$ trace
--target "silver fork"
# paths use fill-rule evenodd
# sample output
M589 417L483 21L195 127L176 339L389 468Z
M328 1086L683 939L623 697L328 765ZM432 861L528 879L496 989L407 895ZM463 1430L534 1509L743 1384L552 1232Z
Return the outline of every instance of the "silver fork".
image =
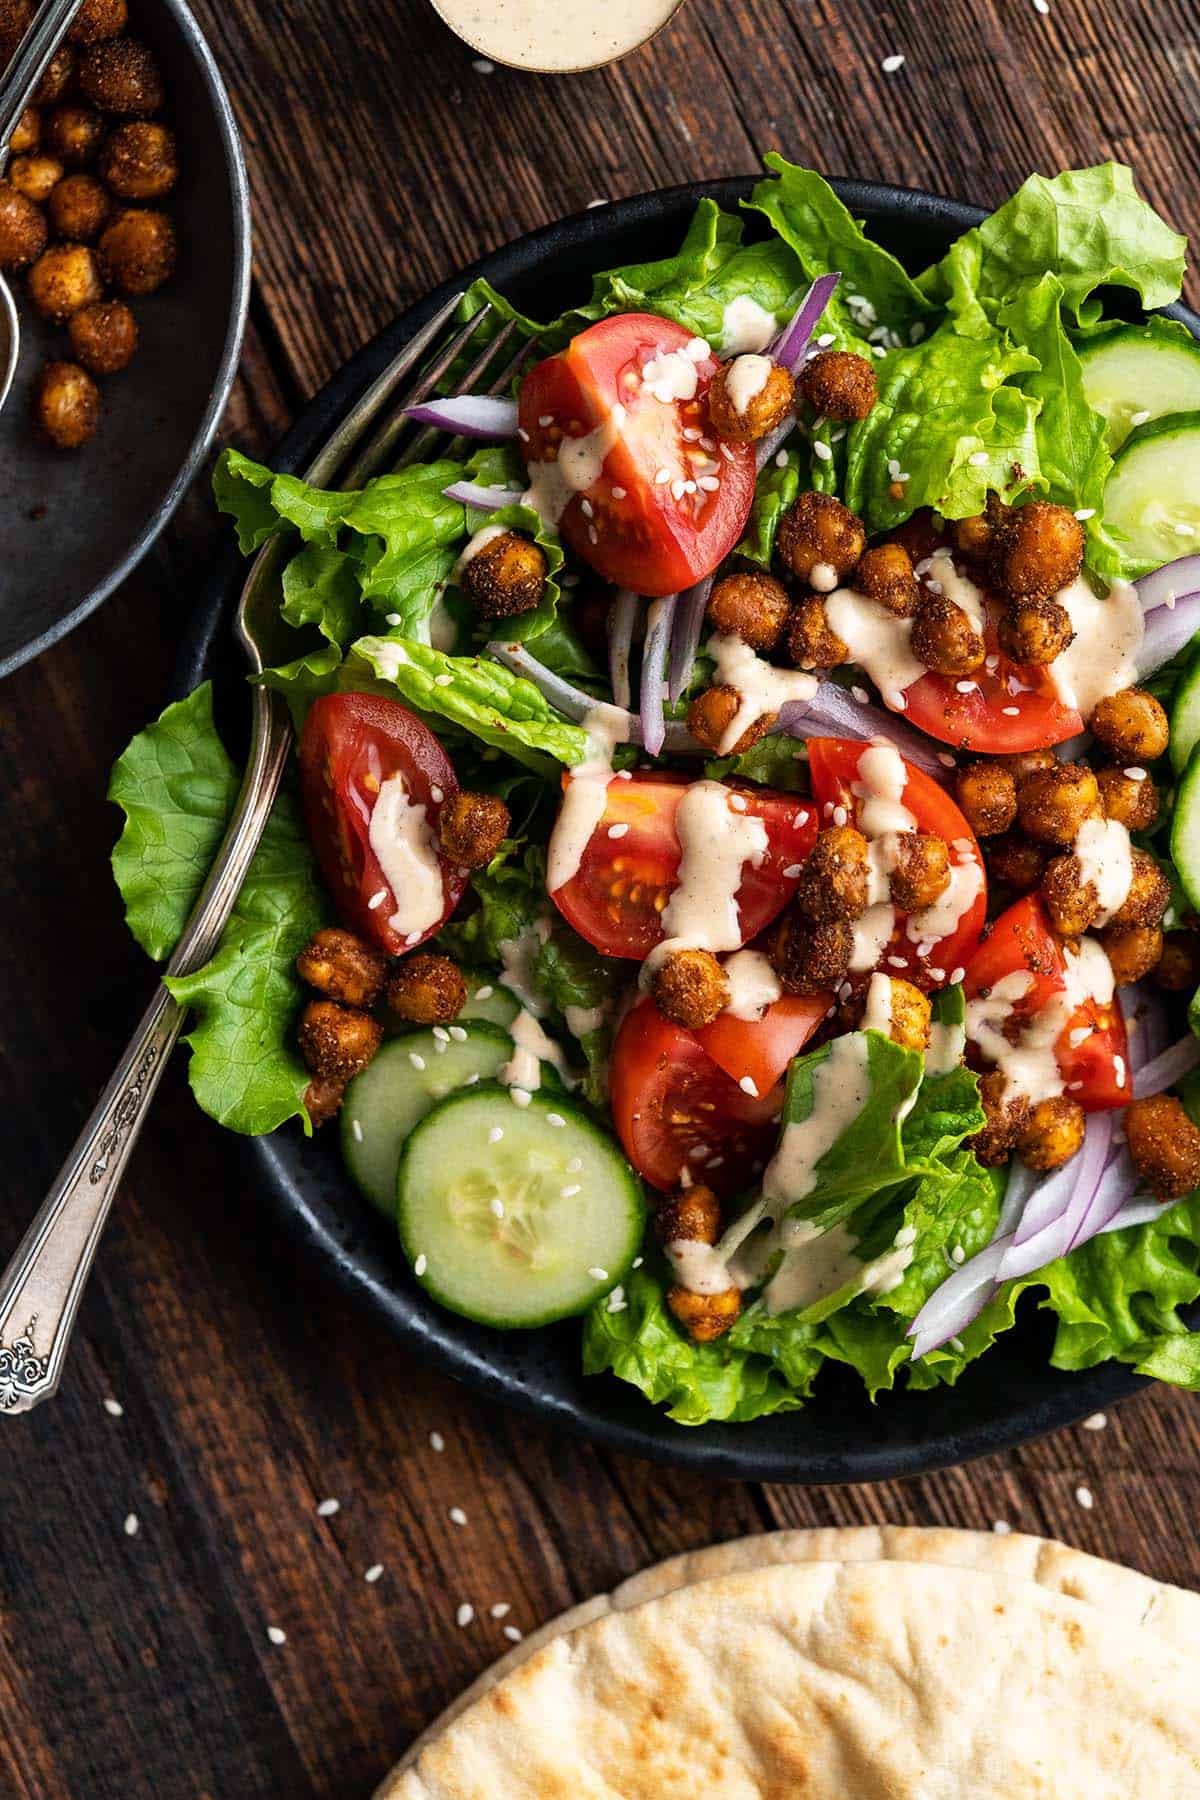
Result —
M0 1282L0 1410L22 1413L53 1394L58 1387L79 1302L110 1207L185 1015L161 981L134 1035ZM170 977L190 973L210 959L233 908L278 790L293 735L281 697L255 684L249 753L240 791L219 852L167 967ZM306 473L305 480L320 486L358 487L390 461L404 425L403 407L429 396L460 354L468 350L491 309L481 309L443 344L401 403L392 405L395 392L448 324L463 295L457 293L441 308L352 408ZM252 676L273 662L272 645L279 636L279 574L287 540L276 537L264 546L253 563L238 602L235 630ZM459 379L458 392L472 391L507 347L515 328L510 323L487 344ZM491 391L501 391L528 347L492 379ZM438 438L436 431L418 440L421 451Z

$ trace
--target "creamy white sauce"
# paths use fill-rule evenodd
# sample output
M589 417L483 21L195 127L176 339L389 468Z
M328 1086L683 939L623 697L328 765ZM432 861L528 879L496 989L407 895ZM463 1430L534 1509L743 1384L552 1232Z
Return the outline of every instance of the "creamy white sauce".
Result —
M918 826L915 817L904 805L902 797L907 781L907 773L903 759L891 745L873 742L861 754L857 767L857 779L852 788L860 802L858 827L867 838L878 838L890 833L914 832Z
M817 1164L861 1112L870 1094L866 1039L858 1033L833 1039L828 1057L816 1068L813 1078L812 1110L806 1120L785 1124L777 1151L763 1174L762 1193L770 1208L776 1213L806 1197L817 1184Z
M556 74L594 67L625 55L659 30L672 16L682 0L610 0L602 7L589 0L435 0L435 7L447 24L483 55L508 65Z
M769 357L758 354L744 354L737 357L728 367L725 378L725 391L735 412L743 416L752 402L765 388L774 365Z
M724 962L724 971L729 985L730 997L724 1010L732 1016L744 1020L759 1020L768 1008L782 997L782 986L767 956L758 951L743 949Z
M574 496L594 486L600 480L605 459L617 443L625 422L625 407L616 402L603 422L582 436L565 436L560 440L555 458L528 464L529 486L521 502L531 507L546 525L556 529L563 512Z
M932 944L948 937L956 931L962 919L978 899L984 888L984 875L970 847L961 848L956 844L951 852L950 879L944 891L931 906L908 916L905 933L912 942Z
M608 1007L602 1004L591 1008L569 1005L564 1008L564 1020L571 1035L578 1040L599 1030L603 1025L608 1015Z
M549 922L541 917L516 938L502 940L498 946L502 965L500 983L512 993L524 1009L536 1016L542 1016L547 1008L534 986L533 969L539 950L549 937L550 929Z
M682 348L658 352L643 365L641 373L645 389L662 404L694 400L699 384L698 364L711 354L710 347L704 339L694 338Z
M1133 878L1132 847L1128 829L1118 821L1096 817L1085 820L1078 831L1073 847L1083 884L1090 884L1096 895L1099 909L1095 921L1098 926L1104 926L1127 899Z
M425 805L413 804L402 776L396 773L382 783L369 821L368 840L397 906L388 923L395 932L404 938L423 935L440 921L444 907L444 888L434 832L427 820Z
M457 645L458 637L458 626L440 594L438 595L431 612L429 622L429 641L432 648L447 653L453 653Z
M727 755L743 734L764 715L776 713L786 704L793 701L807 704L814 696L819 685L817 678L804 672L779 669L761 659L745 641L733 635L717 633L710 637L706 648L716 663L715 684L733 687L738 693L742 703L718 744L718 754Z
M861 1029L877 1031L890 1037L893 1019L893 995L891 978L881 973L874 973L867 986L865 1007Z
M943 596L958 606L967 616L976 632L982 636L986 623L986 610L984 593L979 586L956 569L950 549L941 546L931 554L926 576L940 586Z
M885 902L869 907L853 924L853 943L849 966L851 973L863 973L876 967L895 931L896 921L895 907Z
M910 1227L900 1229L890 1251L868 1263L857 1254L858 1241L845 1221L823 1232L807 1221L784 1221L790 1242L777 1272L764 1290L764 1300L771 1314L813 1307L848 1288L851 1292L884 1293L897 1286L914 1257L915 1231Z
M1070 646L1047 667L1060 699L1088 719L1099 700L1137 683L1137 659L1144 633L1144 619L1136 588L1128 582L1115 581L1107 598L1097 598L1083 575L1055 596L1067 611L1076 635Z
M926 1054L926 1075L938 1075L949 1073L963 1061L966 1044L966 1029L964 1024L945 1024L934 1022L929 1029L929 1042Z
M472 535L458 557L452 572L452 578L457 581L466 567L488 544L505 535L508 528L498 524L489 524L482 527Z
M504 1085L532 1092L539 1088L541 1081L541 1063L549 1063L557 1069L569 1089L577 1086L577 1079L571 1071L561 1048L545 1031L538 1018L526 1008L522 1009L509 1028L514 1045L513 1055L498 1071L497 1080Z
M767 853L769 841L765 822L751 813L734 810L729 803L733 791L720 782L704 780L690 785L679 802L674 823L680 847L680 860L674 889L662 914L664 941L653 950L642 965L641 985L648 988L658 967L669 954L682 948L702 948L713 952L738 950L743 940L737 898L745 865L760 866Z
M736 356L744 353L762 351L776 334L777 327L775 315L764 308L749 295L740 295L723 308L720 342L721 351L726 356Z
M732 1286L736 1285L722 1257L714 1247L697 1240L673 1240L665 1246L665 1252L678 1283L693 1293L708 1295L724 1293Z
M1004 1074L1006 1096L1028 1098L1032 1104L1063 1094L1064 1084L1054 1051L1059 1039L1080 1006L1090 998L1102 1006L1112 1004L1114 984L1111 966L1099 940L1084 936L1076 951L1066 949L1065 962L1066 986L1053 995L1033 1018L1023 1022L1015 1045L1005 1036L1004 1027L1011 1021L1016 1004L1029 992L1035 978L1025 969L1014 971L997 982L988 995L966 1002L966 1033L984 1057Z
M589 752L584 761L572 769L549 842L547 866L547 892L554 893L577 874L587 845L604 815L607 804L607 790L614 777L611 755L627 729L627 714L612 705L599 705L588 717Z
M882 835L869 840L867 854L868 874L867 905L890 903L891 890L890 878L898 860L904 833L890 830Z
M895 710L903 708L902 693L928 671L911 650L912 620L895 616L873 601L848 588L842 587L827 595L824 604L829 626L847 646L850 660L863 668L879 690L886 704Z
M814 592L822 594L832 593L838 586L839 579L836 567L826 562L816 562L809 573L809 585Z

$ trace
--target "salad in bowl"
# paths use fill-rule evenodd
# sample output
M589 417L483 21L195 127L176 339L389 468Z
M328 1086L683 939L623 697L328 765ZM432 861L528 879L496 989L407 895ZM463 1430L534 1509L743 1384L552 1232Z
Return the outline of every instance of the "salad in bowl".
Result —
M1159 310L1179 298L1186 244L1140 198L1120 165L1036 178L918 276L869 239L821 176L775 158L739 214L703 200L677 253L595 276L589 299L549 323L525 318L482 282L463 303L530 341L510 394L437 398L416 410L459 448L345 492L325 492L226 451L215 488L247 554L287 533L279 612L295 653L266 673L297 725L297 760L215 958L171 987L192 1012L190 1079L199 1105L233 1131L337 1133L348 1177L396 1230L396 1253L434 1303L503 1331L580 1316L583 1368L630 1381L682 1423L745 1420L802 1405L830 1359L856 1369L870 1393L951 1383L1013 1325L1024 1293L1055 1315L1054 1365L1073 1370L1112 1360L1200 1387L1200 1341L1186 1310L1200 1295L1200 1042L1188 1025L1200 964L1200 564L1200 344ZM113 862L132 930L152 956L169 954L218 842L238 783L204 686L168 709L119 759L110 791L127 815Z

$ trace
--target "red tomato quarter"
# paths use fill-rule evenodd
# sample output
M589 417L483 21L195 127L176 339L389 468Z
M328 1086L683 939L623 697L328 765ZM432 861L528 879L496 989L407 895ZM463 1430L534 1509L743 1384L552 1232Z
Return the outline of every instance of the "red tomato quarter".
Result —
M521 439L532 482L539 484L538 464L558 463L556 502L567 500L559 518L560 535L581 558L615 584L651 597L680 592L714 570L740 539L755 495L755 462L753 446L721 443L710 433L704 399L719 360L682 326L652 314L618 314L579 333L566 349L538 364L523 380L519 402Z
M984 997L1006 976L1024 968L1033 978L1031 987L1011 1008L1015 1029L1036 1017L1068 984L1066 950L1051 928L1039 898L1027 895L1005 911L997 920L967 966L963 989L968 1000ZM1125 1022L1118 998L1105 1005L1089 997L1074 1010L1055 1043L1055 1059L1067 1088L1087 1111L1122 1108L1130 1101L1129 1060ZM1070 1041L1085 1027L1090 1034L1077 1044Z
M666 1192L677 1186L684 1169L726 1198L751 1185L774 1151L784 1094L782 1082L759 1098L750 1097L705 1051L692 1033L665 1020L650 999L643 999L625 1018L614 1041L610 1080L614 1123L622 1145L640 1175L653 1186Z
M951 933L933 942L922 957L916 944L907 934L907 917L897 911L896 929L879 965L887 972L910 980L927 992L945 985L955 970L964 966L979 940L986 914L986 876L981 850L962 812L936 781L905 760L906 780L901 798L903 806L915 817L918 829L942 838L950 847L951 866L970 858L979 872L979 890ZM860 813L859 764L867 744L843 739L813 739L808 744L813 794L821 806L821 825L830 823L830 809L841 806L855 822Z
M615 778L608 786L606 809L585 850L578 873L550 895L566 921L603 954L642 961L664 936L660 918L676 884L681 854L673 820L690 780L685 776L662 772ZM800 865L811 849L817 833L816 813L811 803L790 795L749 785L729 791L746 802L741 811L765 821L769 847L761 865L745 864L737 898L743 944L758 935L783 909L794 891Z
M767 1007L759 1020L744 1020L723 1011L714 1022L693 1034L706 1052L725 1073L739 1083L748 1078L760 1095L765 1095L783 1078L789 1065L825 1017L834 995L826 993L813 996L785 996Z
M441 801L459 789L454 769L442 746L425 725L397 701L356 693L341 693L317 699L308 712L300 742L301 783L307 829L321 874L346 925L391 954L401 954L439 930L465 891L467 876L445 858L439 856L443 890L443 910L412 944L390 924L398 903L369 841L371 816L383 782L399 774L413 805L425 807L425 818L435 830ZM381 892L386 899L369 904Z

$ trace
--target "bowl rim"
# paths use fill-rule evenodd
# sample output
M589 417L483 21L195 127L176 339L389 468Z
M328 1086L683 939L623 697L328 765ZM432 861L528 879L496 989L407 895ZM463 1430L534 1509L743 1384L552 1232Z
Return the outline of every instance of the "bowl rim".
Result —
M627 1384L619 1383L624 1404L604 1413L571 1393L550 1394L519 1378L465 1340L454 1315L374 1272L352 1219L314 1206L288 1168L295 1146L282 1132L235 1142L256 1189L343 1292L372 1311L412 1352L485 1396L606 1448L718 1477L804 1485L882 1481L951 1467L1034 1440L1126 1398L1149 1384L1124 1364L1108 1363L1080 1372L1052 1371L1049 1391L957 1429L939 1425L934 1415L941 1389L921 1394L934 1424L927 1435L899 1441L886 1430L887 1394L880 1399L880 1431L847 1451L804 1446L786 1426L804 1427L805 1410L744 1424L677 1425ZM619 228L663 216L673 208L708 196L732 206L759 174L680 184L605 203L524 233L482 257L407 308L336 371L298 417L271 457L272 466L292 471L307 465L336 421L402 346L453 294L484 273L500 288L507 278L528 272L544 254L569 250L584 256ZM232 541L215 559L181 645L171 697L177 698L218 669L230 643L229 624L246 566ZM856 215L905 211L968 229L986 216L985 209L924 190L830 176L831 185ZM1179 304L1163 309L1200 337L1200 317Z
M0 679L11 673L63 638L101 605L136 568L169 523L211 447L237 373L250 299L252 263L252 219L248 177L240 136L229 95L210 46L186 0L160 0L166 11L175 18L198 66L215 115L232 197L234 257L232 302L214 384L190 447L171 483L124 555L68 613L0 659Z

